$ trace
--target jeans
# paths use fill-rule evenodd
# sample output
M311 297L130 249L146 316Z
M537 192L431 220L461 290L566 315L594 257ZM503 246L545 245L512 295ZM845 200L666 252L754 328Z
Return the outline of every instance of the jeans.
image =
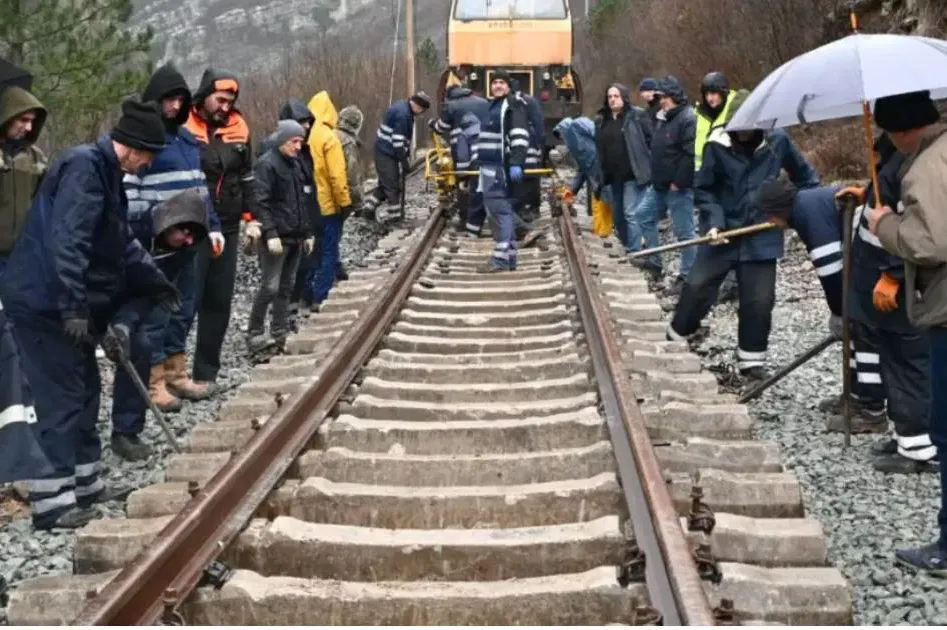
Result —
M260 265L262 273L262 281L254 298L249 318L248 335L252 337L263 333L267 310L272 302L272 320L270 329L272 337L280 337L288 334L288 318L289 304L302 252L302 243L284 243L282 254L273 254L264 248L260 255Z
M675 238L679 241L689 240L695 237L693 189L675 191L667 190L656 190L652 185L644 194L633 214L644 238L646 248L659 246L659 238L657 226L658 221L668 212L670 213ZM681 250L681 259L680 276L686 277L693 265L696 257L696 251L692 247ZM662 268L661 257L656 254L645 259L647 265L656 268Z
M192 254L183 265L173 282L181 295L181 310L171 315L163 309L153 309L143 321L142 328L149 342L151 349L150 365L156 365L164 362L168 357L185 352L187 336L194 319L195 311L196 256Z
M607 189L610 194L610 201L613 211L613 218L616 234L628 253L640 251L642 238L641 228L635 215L635 211L648 189L647 187L638 185L636 181L632 180L619 184L610 184Z
M321 248L322 256L318 270L314 273L312 291L314 304L321 304L328 296L333 286L336 275L336 267L340 257L340 247L343 224L342 217L338 214L323 216L323 228Z
M737 277L739 297L738 318L738 368L742 370L764 365L775 300L776 260L750 261L734 260L732 252L715 251L713 246L704 245L699 247L696 266L686 278L669 330L672 339L679 340L693 334L715 303L720 285L730 270L735 268Z

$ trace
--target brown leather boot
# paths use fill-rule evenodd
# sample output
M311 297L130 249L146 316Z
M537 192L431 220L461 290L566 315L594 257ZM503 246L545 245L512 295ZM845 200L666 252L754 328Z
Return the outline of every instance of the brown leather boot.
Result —
M214 393L213 383L198 383L193 381L188 377L186 369L186 358L184 353L178 353L168 357L164 363L165 375L168 390L174 395L185 400L196 401L210 398Z
M151 367L149 382L149 395L153 403L163 412L175 412L180 410L183 405L181 401L170 393L166 388L164 364L159 363Z

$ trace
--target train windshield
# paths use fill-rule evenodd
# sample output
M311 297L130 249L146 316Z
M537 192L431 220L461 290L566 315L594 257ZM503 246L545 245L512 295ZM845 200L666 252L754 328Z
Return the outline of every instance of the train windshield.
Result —
M491 20L514 19L563 19L567 18L566 0L456 0L454 19L461 20Z

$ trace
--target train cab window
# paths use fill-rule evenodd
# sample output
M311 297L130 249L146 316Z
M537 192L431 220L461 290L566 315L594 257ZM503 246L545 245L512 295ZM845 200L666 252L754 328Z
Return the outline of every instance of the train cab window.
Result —
M475 20L526 19L565 19L567 15L566 0L456 0L454 15L454 19L461 20Z

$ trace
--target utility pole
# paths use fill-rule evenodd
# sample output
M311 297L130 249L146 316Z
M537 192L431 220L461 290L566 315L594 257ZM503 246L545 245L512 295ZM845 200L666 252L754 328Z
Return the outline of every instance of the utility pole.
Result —
M415 69L415 27L414 0L405 0L405 28L406 42L405 51L406 73L406 85L407 91L406 98L414 94L416 90ZM416 149L416 130L413 126L412 130L411 145L412 149Z

